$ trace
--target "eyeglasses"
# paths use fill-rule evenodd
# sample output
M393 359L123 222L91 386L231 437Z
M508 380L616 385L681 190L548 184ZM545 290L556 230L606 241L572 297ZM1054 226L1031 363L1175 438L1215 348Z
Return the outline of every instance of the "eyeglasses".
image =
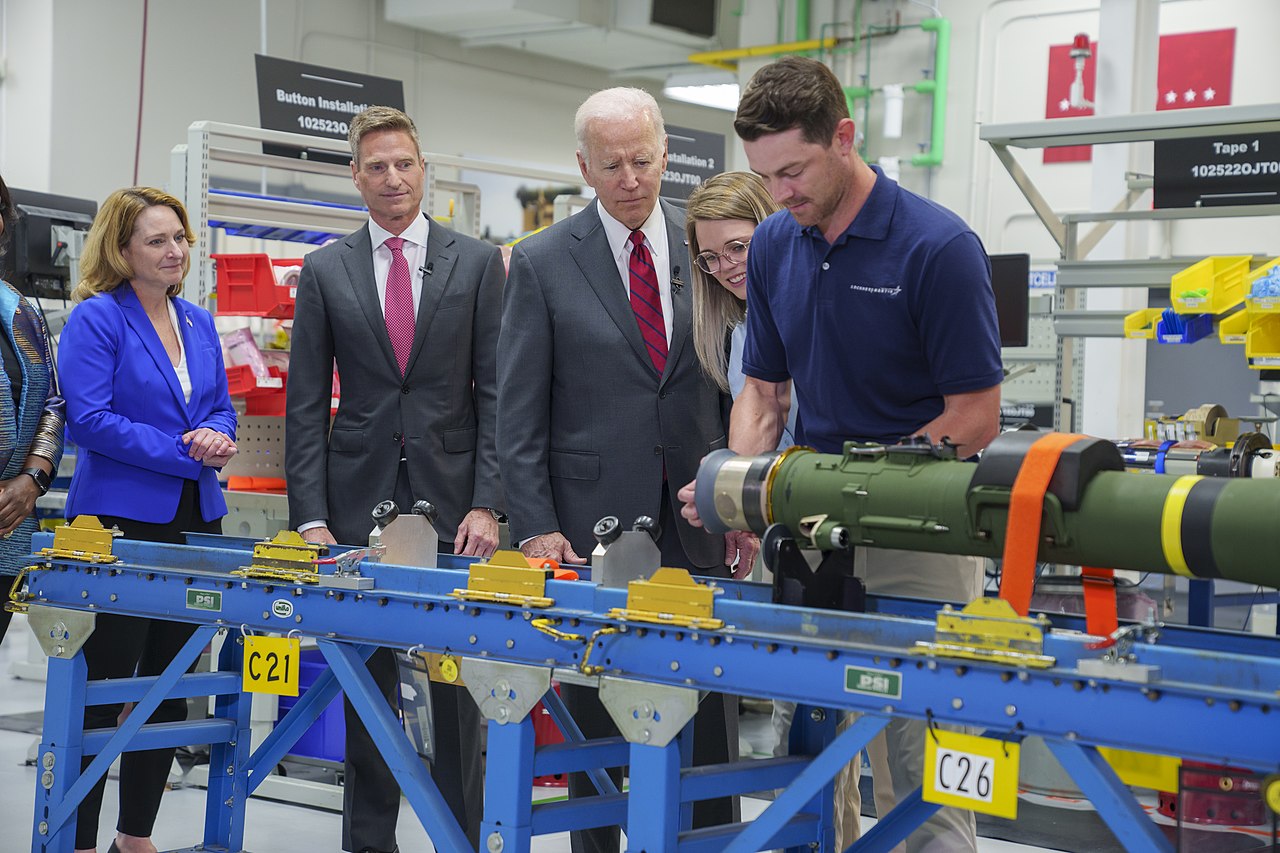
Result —
M725 243L722 252L704 251L696 256L695 261L698 267L703 271L709 274L713 274L719 271L726 262L730 265L742 264L747 258L748 252L749 240L745 242L733 240Z

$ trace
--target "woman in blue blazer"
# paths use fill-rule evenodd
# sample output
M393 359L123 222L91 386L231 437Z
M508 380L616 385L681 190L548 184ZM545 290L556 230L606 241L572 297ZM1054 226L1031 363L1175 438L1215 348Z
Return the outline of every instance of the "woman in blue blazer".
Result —
M38 527L33 513L36 500L47 488L61 458L63 445L63 402L58 392L44 319L13 286L0 280L0 380L0 575L15 575L30 562L31 535ZM0 240L12 215L10 193L0 177ZM12 615L0 607L0 641L4 636ZM8 578L1 578L0 597L8 588ZM0 256L6 245L0 242Z
M76 304L63 331L59 348L69 436L80 446L66 507L67 516L96 514L106 526L117 525L127 538L182 544L184 531L219 533L226 506L216 475L235 453L236 415L229 397L219 339L210 313L177 297L189 266L189 249L195 238L181 201L157 189L137 187L114 192L103 204L87 237L81 268L83 279L73 294ZM84 647L89 679L159 675L194 631L193 624L98 613L96 628ZM112 853L155 853L150 836L174 752L173 748L123 754L120 775L120 815ZM93 852L104 781L100 781L79 807L75 849ZM85 728L115 727L121 705L86 708ZM164 701L149 722L185 720L185 701L179 699Z

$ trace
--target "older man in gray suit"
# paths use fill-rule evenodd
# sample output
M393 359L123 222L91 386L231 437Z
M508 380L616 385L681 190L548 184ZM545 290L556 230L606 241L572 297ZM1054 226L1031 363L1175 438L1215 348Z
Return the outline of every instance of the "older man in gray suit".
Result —
M398 109L372 107L353 118L350 131L353 179L371 215L366 227L306 257L298 288L287 395L286 462L291 522L309 542L366 543L372 524L369 511L380 501L392 497L404 512L417 500L429 500L439 511L435 524L444 551L486 557L493 553L498 539L497 517L503 502L496 451L496 349L504 273L498 248L454 232L422 215L425 167L414 122ZM473 845L477 845L483 798L478 711L465 690L433 682L431 696L437 736L432 776ZM393 777L348 701L343 846L348 851L393 851L400 792ZM394 709L398 694L398 668L392 650L379 648L369 660L369 670ZM335 361L341 381L340 403L330 429L331 376Z
M727 575L724 539L688 525L675 502L677 487L693 478L703 455L726 444L727 399L701 370L691 339L691 295L681 282L690 271L681 210L657 198L667 159L666 133L656 101L642 90L619 88L595 93L580 106L575 121L580 171L598 197L585 210L517 244L512 254L499 347L499 453L509 502L511 533L526 555L582 564L594 545L592 527L601 516L615 515L628 525L641 514L660 521L662 564L719 576ZM723 761L736 754L736 702L728 714L721 696L704 700L696 721L695 764ZM588 738L617 735L594 690L563 685L565 699ZM574 852L618 850L616 827L572 834ZM728 799L697 804L696 826L732 821L733 809ZM583 774L570 777L570 796L589 795L594 789Z

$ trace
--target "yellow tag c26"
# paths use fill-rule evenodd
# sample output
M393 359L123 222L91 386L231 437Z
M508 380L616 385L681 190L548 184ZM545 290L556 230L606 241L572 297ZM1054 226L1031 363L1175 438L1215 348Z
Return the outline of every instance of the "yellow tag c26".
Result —
M1009 819L1016 819L1020 744L932 728L926 735L922 797L924 801L962 808Z
M243 680L243 691L248 692L264 693L295 697L299 695L300 641L296 638L284 638L247 635L244 639Z

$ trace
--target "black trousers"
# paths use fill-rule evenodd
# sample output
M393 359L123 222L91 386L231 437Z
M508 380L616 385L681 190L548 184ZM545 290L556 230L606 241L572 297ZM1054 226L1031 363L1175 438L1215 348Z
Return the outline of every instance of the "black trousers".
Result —
M89 680L160 675L195 631L196 625L148 618L98 613L94 630L83 647ZM175 751L172 747L122 753L120 769L118 832L134 836L150 838ZM127 539L182 544L184 532L221 533L221 519L205 522L200 514L196 481L187 480L173 521L159 525L110 516L99 516L104 527L119 526ZM105 774L83 799L78 809L75 847L95 848L105 778ZM86 707L84 729L116 727L122 704ZM149 719L149 723L182 721L187 718L186 699L170 699L163 701ZM93 758L87 756L82 761L82 770Z
M738 758L738 697L709 692L701 702L694 719L693 765L698 766L728 762ZM561 683L561 694L566 706L587 739L618 737L619 731L601 702L595 689ZM661 532L659 544L662 566L687 568L693 573L718 577L729 577L729 570L723 565L708 568L692 566L680 542L670 501L665 485L659 521ZM571 832L572 853L618 853L620 846L620 831L617 825ZM725 797L694 803L693 828L737 822L739 812L737 798ZM597 795L597 791L586 773L572 773L569 778L570 799ZM620 790L622 783L622 768L613 768L608 773Z
M483 804L484 774L480 745L481 719L478 707L464 687L432 682L430 688L435 735L435 756L431 768L432 778L474 849L478 847ZM395 833L401 794L398 784L350 701L344 699L346 734L343 837L344 851L391 851L396 848ZM380 647L366 662L372 677L393 711L399 708L399 673L394 650ZM401 464L394 498L402 512L409 512L413 501L405 464ZM452 553L452 543L441 540L442 553Z

